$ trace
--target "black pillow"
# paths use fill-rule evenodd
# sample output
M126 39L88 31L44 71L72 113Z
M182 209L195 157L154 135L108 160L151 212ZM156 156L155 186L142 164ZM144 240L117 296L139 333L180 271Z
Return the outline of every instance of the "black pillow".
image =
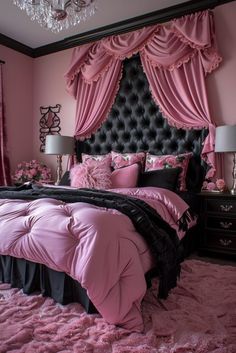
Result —
M70 172L68 171L66 171L62 177L62 178L59 183L60 186L70 186Z
M172 191L176 191L177 190L178 182L179 175L182 170L182 168L178 167L176 168L167 168L147 171L140 174L139 183L139 187L145 187L150 186L163 188L168 189Z

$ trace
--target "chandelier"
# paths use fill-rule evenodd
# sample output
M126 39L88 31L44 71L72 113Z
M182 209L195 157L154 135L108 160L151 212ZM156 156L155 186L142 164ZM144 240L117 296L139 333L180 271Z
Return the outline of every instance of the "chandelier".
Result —
M25 10L27 14L32 20L36 20L41 26L49 29L55 33L59 32L64 29L68 29L70 26L74 26L82 21L84 21L95 13L96 7L96 0L13 0L13 3L18 6L21 10Z

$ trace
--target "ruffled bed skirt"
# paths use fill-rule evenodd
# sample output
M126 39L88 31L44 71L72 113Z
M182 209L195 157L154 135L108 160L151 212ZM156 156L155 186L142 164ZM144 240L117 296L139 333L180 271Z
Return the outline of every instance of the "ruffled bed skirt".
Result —
M24 259L20 259L9 256L1 255L0 258L0 281L4 283L10 283L12 287L21 288L25 294L29 294L39 292L44 296L52 297L55 301L64 305L73 302L78 302L83 306L87 313L97 313L96 309L88 297L85 289L76 281L71 278L67 274L50 269L44 265L31 262Z

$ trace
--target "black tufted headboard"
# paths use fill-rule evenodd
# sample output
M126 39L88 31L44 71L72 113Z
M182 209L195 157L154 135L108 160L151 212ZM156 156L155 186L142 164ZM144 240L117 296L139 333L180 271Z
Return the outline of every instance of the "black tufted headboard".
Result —
M206 165L200 158L202 143L208 133L207 129L199 130L184 130L171 127L163 116L151 95L148 81L142 67L139 55L136 55L131 58L124 61L123 74L120 84L120 88L113 106L108 117L99 130L88 139L82 142L77 142L77 158L81 161L80 152L91 154L105 154L111 151L111 150L124 153L129 152L148 151L153 154L160 155L173 154L175 155L186 152L193 152L194 156L189 166L188 179L187 185L190 190L198 190L205 174Z

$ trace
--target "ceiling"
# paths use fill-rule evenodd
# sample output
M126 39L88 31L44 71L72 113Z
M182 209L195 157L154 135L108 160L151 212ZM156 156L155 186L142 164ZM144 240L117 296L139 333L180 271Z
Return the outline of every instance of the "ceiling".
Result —
M97 0L97 10L94 16L81 23L76 26L62 32L55 34L46 29L41 27L38 23L30 20L26 13L13 4L13 0L0 0L0 33L31 48L36 48L54 43L76 35L100 28L104 26L111 25L115 23L123 21L143 15L186 2L188 0L107 0Z

